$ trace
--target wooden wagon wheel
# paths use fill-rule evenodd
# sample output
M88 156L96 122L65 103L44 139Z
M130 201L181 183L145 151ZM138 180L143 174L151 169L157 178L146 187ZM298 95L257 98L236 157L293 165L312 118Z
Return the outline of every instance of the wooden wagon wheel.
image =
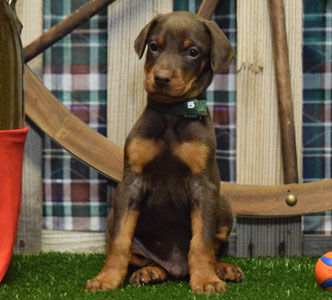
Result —
M25 102L26 112L30 119L48 135L67 150L85 163L114 180L118 181L122 179L123 157L123 150L95 131L76 117L55 98L45 87L27 66L25 66ZM311 183L299 184L295 183L276 186L250 186L221 182L221 193L230 203L235 214L241 215L264 216L299 215L323 211L332 209L332 179ZM61 22L53 27L47 32L24 48L25 63L45 50L50 46L114 1L115 0L91 0ZM293 137L294 122L292 116L292 112L286 104L285 112L286 118L280 120L285 124L286 135L283 139L283 145L286 145L288 155L284 152L284 161L289 158L292 163L287 165L286 172L292 173L297 168L294 164L295 143ZM199 15L205 18L210 18L219 0L204 0L198 12ZM282 0L270 0L270 14L275 14L283 11ZM291 207L286 204L285 199L291 194L295 194L298 200L297 205ZM280 21L278 29L285 32L284 24ZM285 52L280 52L278 58L285 58ZM296 173L292 178L291 182L296 181ZM276 18L271 16L272 20L279 19L280 15Z

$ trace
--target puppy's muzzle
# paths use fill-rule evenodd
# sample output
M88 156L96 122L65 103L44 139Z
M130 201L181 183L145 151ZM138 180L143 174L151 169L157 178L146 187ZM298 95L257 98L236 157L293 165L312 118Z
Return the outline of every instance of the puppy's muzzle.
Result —
M167 86L171 83L172 79L172 72L168 70L158 70L154 72L154 79L155 85L162 88Z

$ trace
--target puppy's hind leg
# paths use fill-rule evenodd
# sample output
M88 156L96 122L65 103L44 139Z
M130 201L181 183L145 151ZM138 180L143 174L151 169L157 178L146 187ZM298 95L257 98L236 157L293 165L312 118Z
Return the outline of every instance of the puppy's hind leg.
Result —
M217 224L215 240L215 248L216 258L220 257L224 254L226 254L227 249L229 242L228 238L233 226L233 215L229 204L224 198L220 196L219 207L217 217Z
M224 198L220 199L221 206L218 217L216 235L215 246L217 257L226 252L228 244L228 239L231 229L232 231L233 220L233 216L229 205ZM238 266L226 263L220 262L216 262L215 267L216 273L219 278L224 281L229 282L240 282L244 279L244 275L242 270Z

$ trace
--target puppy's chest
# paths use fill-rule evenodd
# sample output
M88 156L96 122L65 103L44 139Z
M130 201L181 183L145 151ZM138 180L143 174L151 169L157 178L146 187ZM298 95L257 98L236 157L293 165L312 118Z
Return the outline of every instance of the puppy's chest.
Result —
M205 170L211 151L208 145L198 140L192 138L190 139L179 140L162 136L153 138L141 137L134 137L129 143L127 149L127 161L132 171L136 173L141 173L148 170L153 166L167 173L167 169L171 173L176 169L185 166L191 173L196 174L200 173Z

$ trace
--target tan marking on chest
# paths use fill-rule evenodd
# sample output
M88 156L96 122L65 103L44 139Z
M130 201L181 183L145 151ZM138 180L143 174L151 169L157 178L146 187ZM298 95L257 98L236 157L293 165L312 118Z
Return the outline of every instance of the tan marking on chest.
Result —
M175 146L172 152L191 169L192 173L196 174L202 172L206 168L206 164L209 156L210 151L208 146L200 142L196 141L187 141L182 143Z
M127 149L128 161L130 165L132 170L137 173L141 173L144 167L155 158L155 156L159 153L161 148L161 144L154 139L140 138L134 138L130 143Z

